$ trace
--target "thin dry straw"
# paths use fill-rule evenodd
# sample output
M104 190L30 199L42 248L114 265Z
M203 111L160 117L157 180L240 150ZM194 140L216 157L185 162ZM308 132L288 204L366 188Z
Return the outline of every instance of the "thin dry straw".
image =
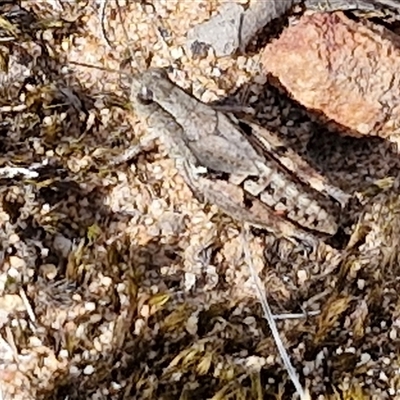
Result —
M256 288L257 293L266 319L270 328L281 358L291 380L301 400L309 400L310 396L307 390L304 390L298 378L296 371L291 362L288 354L281 339L271 310L265 293L261 286L261 283L257 274L251 257L249 245L248 245L250 237L250 227L245 223L242 232L242 244L246 263L248 267Z

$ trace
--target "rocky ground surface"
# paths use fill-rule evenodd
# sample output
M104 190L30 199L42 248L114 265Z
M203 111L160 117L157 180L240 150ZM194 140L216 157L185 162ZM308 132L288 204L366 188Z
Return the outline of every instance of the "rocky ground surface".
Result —
M120 10L112 0L106 7L102 24L101 2L91 1L21 1L20 6L0 3L0 180L0 399L289 399L294 393L265 320L243 254L240 226L213 207L196 201L158 142L146 142L146 126L136 118L129 102L129 89L117 70L138 70L152 66L168 67L175 82L206 102L219 102L254 107L256 120L282 137L334 183L350 193L363 190L374 181L398 176L400 170L398 150L381 137L354 138L341 135L340 128L328 126L269 80L262 68L262 49L286 27L297 25L301 9L294 9L290 17L272 23L243 54L217 58L210 49L199 48L195 58L186 54L186 32L215 13L223 1L179 0L120 3ZM278 328L302 383L315 399L400 399L400 267L399 263L400 207L396 182L374 196L363 211L358 228L363 241L338 262L335 251L309 254L263 232L253 231L249 246L274 314L304 314L299 318L278 319ZM136 157L120 161L127 149L141 142L143 149Z

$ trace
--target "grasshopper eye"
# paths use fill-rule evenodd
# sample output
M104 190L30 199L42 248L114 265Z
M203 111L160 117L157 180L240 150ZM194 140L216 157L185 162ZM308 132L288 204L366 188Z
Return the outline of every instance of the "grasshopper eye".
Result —
M146 105L150 104L154 101L154 97L153 92L149 89L147 87L143 86L137 96L140 102Z

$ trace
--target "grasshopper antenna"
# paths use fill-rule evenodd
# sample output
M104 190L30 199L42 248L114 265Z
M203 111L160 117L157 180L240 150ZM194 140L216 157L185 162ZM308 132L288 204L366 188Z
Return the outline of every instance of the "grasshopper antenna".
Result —
M106 13L106 9L108 2L108 0L104 0L100 2L99 16L100 16L101 31L103 40L106 42L107 46L111 49L114 47L108 37L105 26Z

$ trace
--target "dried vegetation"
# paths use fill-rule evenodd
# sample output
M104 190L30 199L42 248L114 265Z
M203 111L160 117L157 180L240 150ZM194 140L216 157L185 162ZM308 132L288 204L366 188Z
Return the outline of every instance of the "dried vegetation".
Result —
M134 1L120 6L131 42L126 42L114 1L108 7L106 24L111 50L102 36L97 2L21 1L20 5L4 2L0 5L0 133L1 137L0 178L0 386L2 399L288 399L294 391L282 366L244 263L238 226L213 207L196 202L158 143L142 145L142 151L130 160L118 161L121 154L145 136L145 127L136 119L118 74L71 64L79 62L117 69L127 64L127 45L132 47L137 62L160 66L173 65L177 83L190 88L206 102L225 97L252 104L260 122L279 133L344 190L362 189L373 180L399 175L398 155L384 140L343 138L321 126L312 114L268 84L258 69L259 54L217 59L210 53L197 60L191 60L182 51L187 28L206 19L219 6L219 1L199 1L195 11L191 1L164 1L147 4ZM275 314L317 311L316 316L278 320L278 326L301 380L315 399L395 398L399 396L400 272L398 243L400 235L400 207L396 179L390 188L373 193L357 228L357 243L339 263L336 253L309 254L257 231L248 246Z

